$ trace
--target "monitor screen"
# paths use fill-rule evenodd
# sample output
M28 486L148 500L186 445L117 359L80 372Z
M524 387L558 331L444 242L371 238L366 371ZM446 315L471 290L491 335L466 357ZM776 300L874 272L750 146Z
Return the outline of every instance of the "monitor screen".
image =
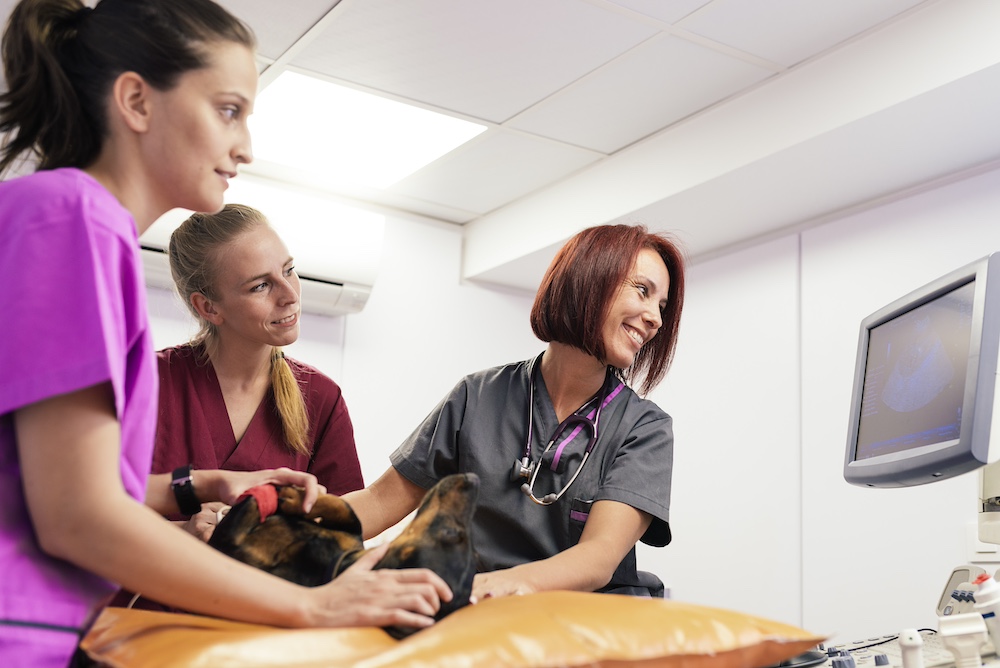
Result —
M852 484L881 487L917 485L964 473L990 462L989 441L1000 336L1000 288L988 289L990 282L1000 283L1000 267L991 273L990 266L1000 261L991 256L941 278L875 312L861 323L844 476Z

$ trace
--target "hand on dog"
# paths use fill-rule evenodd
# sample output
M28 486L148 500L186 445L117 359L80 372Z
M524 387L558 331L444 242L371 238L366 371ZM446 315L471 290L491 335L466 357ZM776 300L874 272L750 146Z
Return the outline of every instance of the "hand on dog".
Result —
M476 574L473 580L472 596L477 600L482 600L495 597L530 594L535 592L535 588L529 584L510 575L509 570L500 570L491 572Z
M390 545L386 543L365 553L360 559L330 583L308 591L320 593L325 597L325 614L320 624L326 626L404 626L422 628L432 625L442 602L452 600L452 592L444 581L430 569L371 569L384 557Z
M189 518L186 522L182 522L181 525L186 531L205 542L209 540L217 525L221 517L220 512L230 507L222 502L210 502L202 504L201 511Z
M233 505L242 494L253 487L268 484L297 486L304 489L305 493L302 504L303 510L307 513L311 508L320 494L325 494L327 490L323 485L319 484L315 476L306 472L296 471L283 467L282 468L257 471L227 471L223 470L211 471L218 477L214 482L216 492L215 498L229 505Z

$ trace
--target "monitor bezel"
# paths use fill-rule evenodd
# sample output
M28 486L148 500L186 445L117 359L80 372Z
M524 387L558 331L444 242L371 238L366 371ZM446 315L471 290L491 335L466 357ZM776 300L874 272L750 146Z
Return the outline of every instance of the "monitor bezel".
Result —
M990 432L993 413L998 355L1000 351L1000 253L993 253L924 285L878 310L862 320L856 357L844 467L844 479L851 484L869 487L901 487L925 484L963 474L996 460L1000 447L994 447L990 453ZM963 396L959 438L909 450L856 460L861 412L861 405L871 331L876 327L970 283L974 283L972 327Z

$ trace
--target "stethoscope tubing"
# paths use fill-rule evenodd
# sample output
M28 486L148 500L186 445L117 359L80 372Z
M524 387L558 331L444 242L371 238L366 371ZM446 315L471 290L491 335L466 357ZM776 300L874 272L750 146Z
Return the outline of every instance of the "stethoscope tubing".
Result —
M521 484L521 489L531 501L539 505L547 506L555 502L565 494L579 476L598 441L598 423L601 411L624 389L624 383L619 382L613 391L607 392L608 380L606 376L599 395L589 400L579 409L560 423L557 427L538 461L532 464L530 456L533 431L533 416L534 376L540 363L540 356L531 370L529 379L528 432L523 456L519 465L515 461L515 472L520 471L519 477L528 477L528 481ZM569 425L577 423L570 435L561 441L554 454L550 469L555 471L564 449L585 427L590 429L592 433L584 452L582 460L567 484L556 493L550 493L539 498L534 495L533 488L541 467L541 462ZM589 413L580 416L579 411L585 409L596 397L597 403Z
M585 455L588 456L595 446L597 441L597 421L600 411L610 403L625 386L620 382L617 387L605 397L598 406L583 417L587 420L593 423L594 434L585 451ZM551 468L554 469L558 466L562 453L565 448L579 433L585 424L578 424L566 439L563 440L557 447L553 457ZM546 451L558 439L559 433L559 428L546 449Z

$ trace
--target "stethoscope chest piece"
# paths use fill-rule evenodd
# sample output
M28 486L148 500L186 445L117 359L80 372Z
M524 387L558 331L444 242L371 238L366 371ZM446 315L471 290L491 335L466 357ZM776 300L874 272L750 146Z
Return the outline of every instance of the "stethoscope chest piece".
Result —
M521 460L515 460L510 477L510 481L516 483L530 479L535 463L529 462L526 458Z

